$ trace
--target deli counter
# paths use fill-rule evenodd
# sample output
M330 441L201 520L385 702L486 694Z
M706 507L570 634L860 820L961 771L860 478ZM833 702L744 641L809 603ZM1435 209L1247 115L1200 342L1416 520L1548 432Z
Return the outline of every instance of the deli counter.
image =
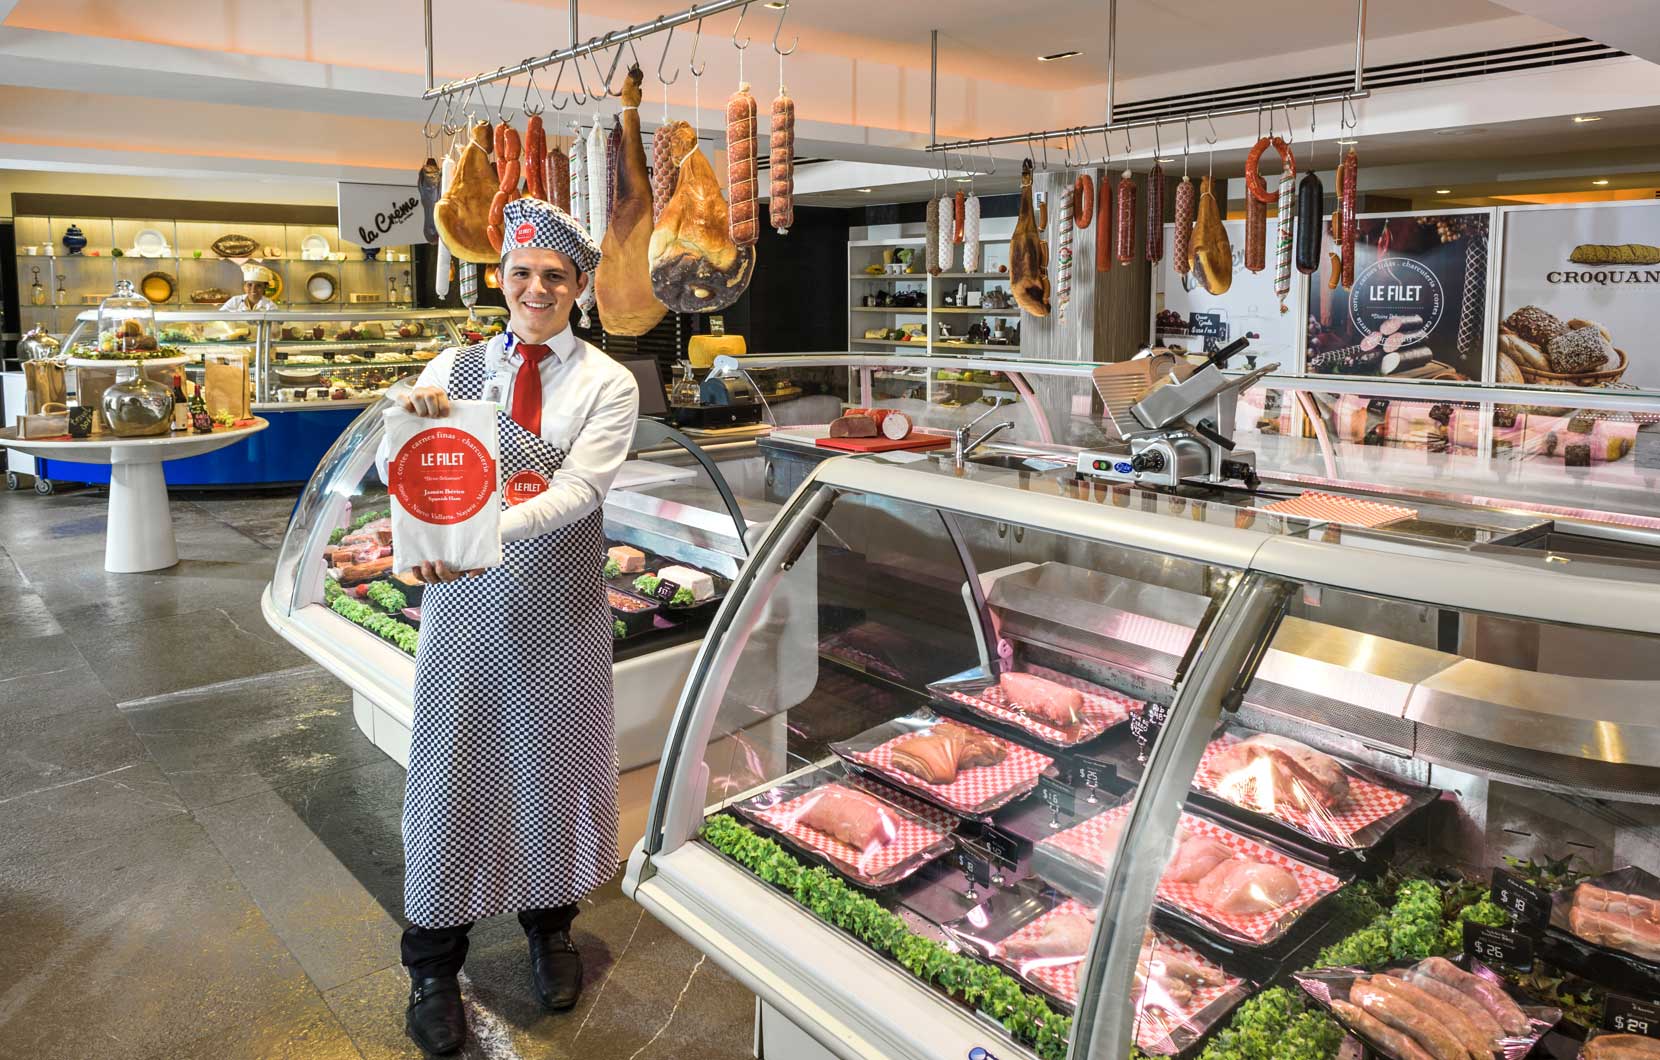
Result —
M1292 496L1288 506L1256 489L1154 489L983 450L964 461L927 453L856 456L814 463L751 552L702 643L664 745L645 836L630 858L623 890L758 995L758 1056L861 1058L1326 1058L1342 1055L1558 1057L1627 1055L1660 993L1660 541L1640 528L1440 497Z

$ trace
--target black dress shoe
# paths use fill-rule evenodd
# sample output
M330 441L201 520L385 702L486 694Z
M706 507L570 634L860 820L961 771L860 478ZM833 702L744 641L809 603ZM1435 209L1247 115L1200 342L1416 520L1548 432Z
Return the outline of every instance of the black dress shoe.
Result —
M582 979L582 964L580 954L570 939L568 932L533 932L528 935L533 986L538 999L545 1008L552 1012L566 1011L574 1006L580 994Z
M406 1018L406 1033L426 1054L447 1055L458 1052L465 1043L467 1031L466 1019L457 976L413 978Z

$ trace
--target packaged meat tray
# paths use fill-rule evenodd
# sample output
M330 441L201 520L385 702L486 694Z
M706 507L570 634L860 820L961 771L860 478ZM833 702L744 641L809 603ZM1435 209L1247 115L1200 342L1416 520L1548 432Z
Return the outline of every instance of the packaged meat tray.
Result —
M1130 719L1145 704L1112 690L1036 664L991 679L979 668L929 685L929 691L937 697L962 706L979 715L1021 729L1044 743L1063 748L1079 745Z
M1627 867L1577 882L1575 886L1558 891L1552 896L1551 926L1595 950L1626 963L1631 971L1622 973L1604 963L1601 969L1585 967L1595 978L1617 982L1634 973L1652 984L1660 980L1660 878L1638 867ZM1586 960L1574 962L1586 966Z
M925 708L876 727L851 739L833 744L831 749L843 759L956 814L983 818L1013 799L1035 788L1039 775L1052 764L1052 758L960 722L942 718Z
M794 847L820 857L853 882L869 888L887 887L904 880L924 865L954 848L952 831L957 822L952 815L845 770L838 765L789 780L735 806L741 814L769 828Z
M1600 1033L1587 1039L1578 1054L1579 1060L1660 1060L1660 1040L1627 1033Z
M1538 1042L1562 1016L1559 1009L1533 1005L1513 993L1499 976L1477 962L1468 969L1443 958L1433 957L1413 965L1373 973L1355 968L1325 969L1294 974L1298 985L1312 998L1327 1009L1378 1056L1395 1060L1462 1060L1467 1057L1519 1060L1529 1054Z
M653 600L666 611L681 615L700 614L716 607L730 588L730 580L662 555L628 545L610 544L602 564L602 576L608 587ZM676 603L677 593L659 585L665 579L673 582L673 590L684 590ZM659 592L667 598L659 599Z
M1073 899L1049 895L944 925L947 934L964 947L1000 965L1049 996L1068 1012L1075 1008L1093 931L1095 910ZM1135 978L1135 1046L1153 1056L1183 1056L1193 1052L1205 1034L1251 993L1244 979L1229 974L1197 951L1158 931L1146 931Z
M1199 926L1215 936L1240 945L1261 946L1277 942L1318 901L1339 889L1343 882L1338 876L1300 861L1258 841L1191 814L1182 813L1175 850L1156 891L1158 906ZM1059 888L1086 901L1097 901L1103 896L1106 870L1110 865L1131 806L1127 802L1040 841L1034 849L1033 872Z
M660 609L655 603L608 586L606 592L614 623L622 623L622 639L651 631L657 626L655 621Z
M1397 825L1435 799L1436 792L1352 762L1348 762L1283 736L1230 727L1209 743L1196 772L1192 787L1241 812L1242 819L1264 818L1283 826L1299 837L1342 850L1360 850L1376 845Z

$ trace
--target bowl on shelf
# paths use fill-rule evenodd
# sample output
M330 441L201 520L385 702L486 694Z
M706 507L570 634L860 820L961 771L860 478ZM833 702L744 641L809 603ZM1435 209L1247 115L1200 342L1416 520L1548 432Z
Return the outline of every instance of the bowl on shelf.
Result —
M176 278L167 272L158 270L149 273L142 277L139 287L140 293L153 304L161 304L171 301L175 295L177 288Z
M331 273L319 271L308 277L305 288L308 297L313 303L331 302L336 297L338 285L335 277Z

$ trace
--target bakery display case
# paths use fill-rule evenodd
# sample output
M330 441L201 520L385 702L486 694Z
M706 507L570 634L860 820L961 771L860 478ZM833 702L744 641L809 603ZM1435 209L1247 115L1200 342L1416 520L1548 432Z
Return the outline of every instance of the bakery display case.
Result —
M759 1052L796 1057L1268 1058L1535 1056L1620 1055L1660 994L1660 663L1660 539L1632 529L1617 552L1582 548L1582 524L1500 507L1399 498L1383 526L1308 493L1289 506L1243 492L1148 488L987 462L863 455L818 463L768 526L713 619L672 721L644 837L630 859L623 890L757 994Z
M719 461L673 428L644 419L637 423L632 458L624 464L603 504L607 551L593 556L611 602L618 751L625 787L647 787L673 704L711 619L742 569L750 528L769 520L775 509L747 491L742 462ZM296 507L261 603L266 619L280 634L351 687L357 724L387 754L405 763L413 717L412 697L424 586L394 569L390 508L377 459L383 436L382 402L363 409L320 462Z
M470 344L499 333L505 325L505 311L493 306L470 311L460 310L277 310L261 315L265 333L255 374L256 400L263 405L284 407L332 402L373 403L392 382L416 373L445 348Z

